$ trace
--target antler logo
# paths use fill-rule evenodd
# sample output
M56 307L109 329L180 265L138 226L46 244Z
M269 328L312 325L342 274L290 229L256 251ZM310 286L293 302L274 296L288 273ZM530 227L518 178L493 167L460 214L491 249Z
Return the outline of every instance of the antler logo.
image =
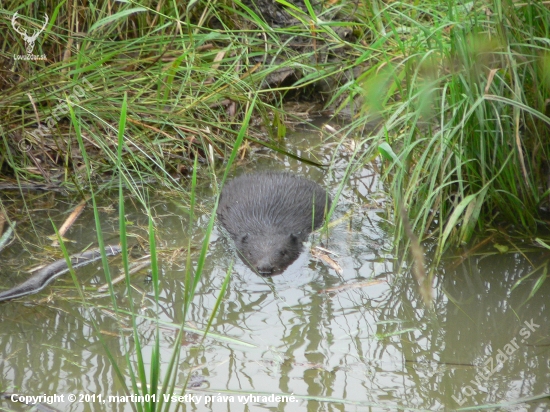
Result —
M44 30L49 20L48 16L49 15L45 14L45 20L44 24L40 30L36 31L30 36L27 34L27 30L24 28L16 21L18 14L19 13L15 12L11 20L12 26L16 32L20 34L23 38L26 44L26 50L29 55L32 54L34 48L35 42L38 37Z

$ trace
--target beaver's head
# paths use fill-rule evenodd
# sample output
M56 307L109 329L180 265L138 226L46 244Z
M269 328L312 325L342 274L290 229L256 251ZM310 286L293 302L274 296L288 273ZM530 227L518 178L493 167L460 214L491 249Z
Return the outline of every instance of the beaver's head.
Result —
M303 236L299 233L282 234L278 233L264 234L259 235L248 233L239 238L235 243L238 252L242 260L252 269L262 276L269 276L282 273L285 269L297 259L303 249Z

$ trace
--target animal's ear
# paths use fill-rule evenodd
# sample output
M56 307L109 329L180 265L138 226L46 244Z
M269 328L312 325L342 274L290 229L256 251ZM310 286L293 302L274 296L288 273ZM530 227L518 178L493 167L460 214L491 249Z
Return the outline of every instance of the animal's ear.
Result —
M291 233L289 237L290 237L290 241L293 243L300 243L300 238L299 236L301 232L297 232L299 233Z

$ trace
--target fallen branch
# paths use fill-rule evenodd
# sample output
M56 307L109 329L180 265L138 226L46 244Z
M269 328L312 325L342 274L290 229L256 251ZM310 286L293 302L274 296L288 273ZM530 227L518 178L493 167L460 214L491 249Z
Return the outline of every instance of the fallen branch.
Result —
M60 259L42 269L29 279L9 290L0 293L0 302L1 302L36 293L43 289L56 278L63 274L68 272L69 268L65 259ZM73 269L87 265L101 258L101 253L99 249L94 249L83 253L76 254L70 257L71 265ZM117 245L104 247L106 256L112 256L121 252L121 247Z

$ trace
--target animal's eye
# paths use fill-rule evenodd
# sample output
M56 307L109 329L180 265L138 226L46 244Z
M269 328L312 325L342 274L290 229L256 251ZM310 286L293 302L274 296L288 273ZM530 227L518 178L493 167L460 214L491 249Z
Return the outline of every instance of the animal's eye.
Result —
M281 256L285 256L287 255L287 251L286 250L282 250L279 252Z

